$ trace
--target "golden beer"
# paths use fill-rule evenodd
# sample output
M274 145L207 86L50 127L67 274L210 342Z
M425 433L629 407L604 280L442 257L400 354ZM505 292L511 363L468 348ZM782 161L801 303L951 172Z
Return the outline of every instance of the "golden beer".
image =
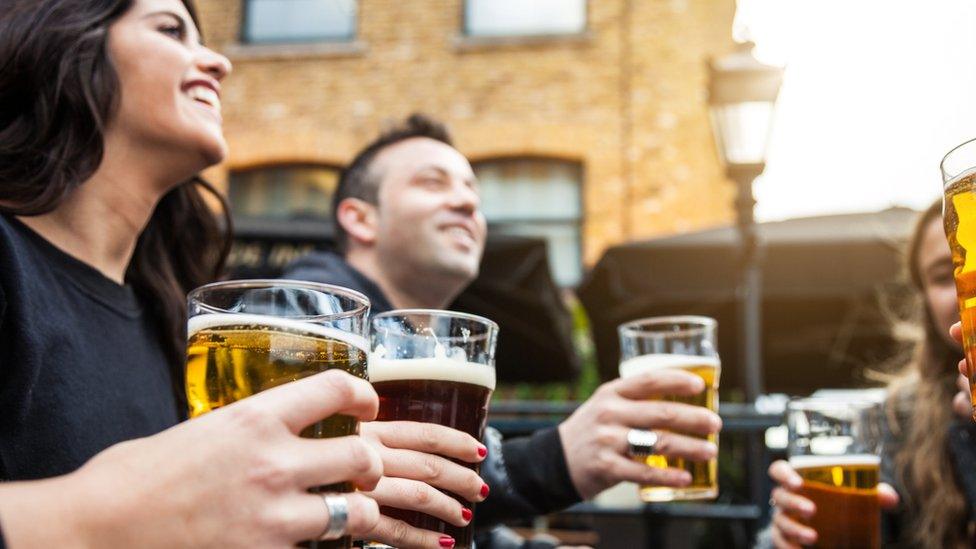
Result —
M720 360L716 357L669 354L650 354L624 360L620 365L620 375L625 378L647 372L668 369L679 369L700 377L704 381L706 389L701 393L690 397L663 396L658 399L704 407L717 413L719 403L718 394L720 371ZM679 500L690 500L713 499L718 496L718 481L717 458L702 462L695 462L683 458L654 455L644 458L632 458L638 461L646 462L648 466L660 468L670 467L685 470L691 475L692 481L688 486L680 488L662 486L644 485L640 487L641 500L648 502L663 502ZM705 437L681 433L718 444L718 436L714 434Z
M976 419L976 252L970 261L967 255L968 250L976 250L976 173L966 173L946 183L943 210L944 226L952 254L958 303L962 323L963 345L968 362L972 404L974 408L974 419Z
M880 458L875 455L854 455L832 456L805 455L791 457L789 463L803 479L803 486L799 493L816 504L816 513L811 520L798 519L818 532L818 540L814 547L831 548L860 548L867 549L880 547L880 512L877 489L880 475Z
M357 335L305 322L263 315L239 314L205 314L189 319L186 384L191 417L195 417L273 387L331 369L339 369L361 378L366 379L367 364L366 341ZM358 419L338 414L305 428L300 435L310 438L328 438L352 435L358 433ZM350 492L355 488L349 483L319 487L321 492ZM335 541L317 542L316 547L351 547L351 541L347 537Z

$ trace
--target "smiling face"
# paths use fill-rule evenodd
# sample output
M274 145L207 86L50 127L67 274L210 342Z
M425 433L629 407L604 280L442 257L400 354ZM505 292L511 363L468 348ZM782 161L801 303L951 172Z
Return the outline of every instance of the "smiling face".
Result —
M399 270L437 278L451 278L468 282L477 275L486 237L486 221L481 211L476 179L468 160L451 146L431 138L415 137L394 144L381 151L371 168L380 180L378 195L376 249L383 262Z
M960 345L948 336L948 327L959 320L957 297L953 274L953 267L951 253L945 236L941 216L936 216L924 227L917 255L918 266L924 290L925 302L932 319L936 324L935 329L952 348L961 350Z
M106 139L120 139L140 149L153 151L174 164L174 168L192 174L223 159L228 149L223 136L220 99L220 82L231 70L230 62L224 57L203 46L197 28L181 0L135 0L131 8L109 27L108 51L120 81L120 99L118 109L106 132Z

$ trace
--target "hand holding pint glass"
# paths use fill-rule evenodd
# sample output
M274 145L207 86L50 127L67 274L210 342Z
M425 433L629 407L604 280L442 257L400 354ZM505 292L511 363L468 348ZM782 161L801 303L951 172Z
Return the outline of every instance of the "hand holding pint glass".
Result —
M718 391L720 372L720 362L717 352L715 320L707 317L679 316L638 320L621 325L618 329L621 348L620 375L624 379L644 373L677 369L701 377L706 389L696 396L660 395L656 398L692 406L703 407L713 412L718 412ZM641 498L648 502L714 499L718 494L717 457L699 462L683 458L652 454L634 458L645 462L650 467L683 469L691 475L691 483L684 487L643 485L640 489ZM697 437L717 445L718 437L715 433ZM631 446L639 446L642 441L629 439ZM640 454L632 450L631 454Z
M481 441L486 426L489 400L495 385L494 354L498 329L495 323L485 318L454 312L418 309L414 310L397 310L377 315L372 323L369 375L380 401L377 422L405 421L438 424L464 433ZM457 548L471 548L473 531L470 521L466 526L458 526L421 512L381 507L382 513L422 529L446 534L454 538ZM474 504L457 494L448 493L463 506L468 522L473 518ZM478 463L460 463L477 472Z
M337 286L284 280L221 281L196 289L187 296L189 309L186 384L191 417L195 417L268 389L328 370L340 370L362 379L366 379L367 347L364 335L370 302L361 294ZM338 414L315 423L301 431L302 437L319 439L341 437L358 434L359 423L356 418ZM325 537L330 539L329 528L339 528L344 510L342 496L324 495L323 500L331 515L341 518L326 528ZM351 539L347 536L336 540L313 543L314 548L351 548ZM350 482L318 487L319 492L351 492L355 488Z
M880 548L880 502L878 489L880 473L880 406L876 403L820 398L791 400L787 409L789 467L802 479L802 483L792 499L803 512L793 518L814 531L816 541L806 540L807 546L829 548ZM773 497L782 499L786 495L781 492Z
M942 160L941 169L944 184L943 219L946 234L952 254L959 309L962 325L962 341L968 364L968 375L970 383L970 400L973 407L973 414L976 419L976 332L976 253L969 257L968 252L976 250L976 140L970 140L949 151Z

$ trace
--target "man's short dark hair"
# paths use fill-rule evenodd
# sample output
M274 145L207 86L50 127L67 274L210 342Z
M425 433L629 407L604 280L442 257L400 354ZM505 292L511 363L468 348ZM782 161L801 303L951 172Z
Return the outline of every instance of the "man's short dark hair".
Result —
M339 204L347 198L357 198L372 204L377 204L380 179L371 169L376 156L384 149L399 142L416 137L425 137L453 146L450 135L445 125L436 119L420 113L414 113L407 117L404 121L386 129L374 140L358 153L347 167L341 172L332 203L332 213L335 229L335 245L340 252L345 253L348 247L348 235L339 222L337 215Z

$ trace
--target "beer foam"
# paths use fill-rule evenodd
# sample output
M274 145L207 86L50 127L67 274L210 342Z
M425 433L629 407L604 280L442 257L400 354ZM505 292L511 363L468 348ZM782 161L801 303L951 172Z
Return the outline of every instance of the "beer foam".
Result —
M791 456L788 461L791 467L795 469L801 469L819 467L850 466L868 466L880 464L880 456L869 454L855 454L853 455L839 455L835 456L823 455L811 455Z
M648 372L669 369L679 369L693 367L704 367L719 368L720 362L719 357L670 354L649 354L627 359L621 363L619 369L621 377L629 377Z
M188 338L203 330L229 327L234 326L264 326L268 327L313 334L317 336L338 340L357 348L364 353L368 353L368 343L364 337L333 328L299 320L263 315L236 313L217 313L199 315L188 319Z
M385 359L381 358L374 353L369 358L367 367L369 380L375 382L406 380L428 380L449 381L482 386L491 390L495 390L496 380L495 369L491 366L478 363L442 358Z

